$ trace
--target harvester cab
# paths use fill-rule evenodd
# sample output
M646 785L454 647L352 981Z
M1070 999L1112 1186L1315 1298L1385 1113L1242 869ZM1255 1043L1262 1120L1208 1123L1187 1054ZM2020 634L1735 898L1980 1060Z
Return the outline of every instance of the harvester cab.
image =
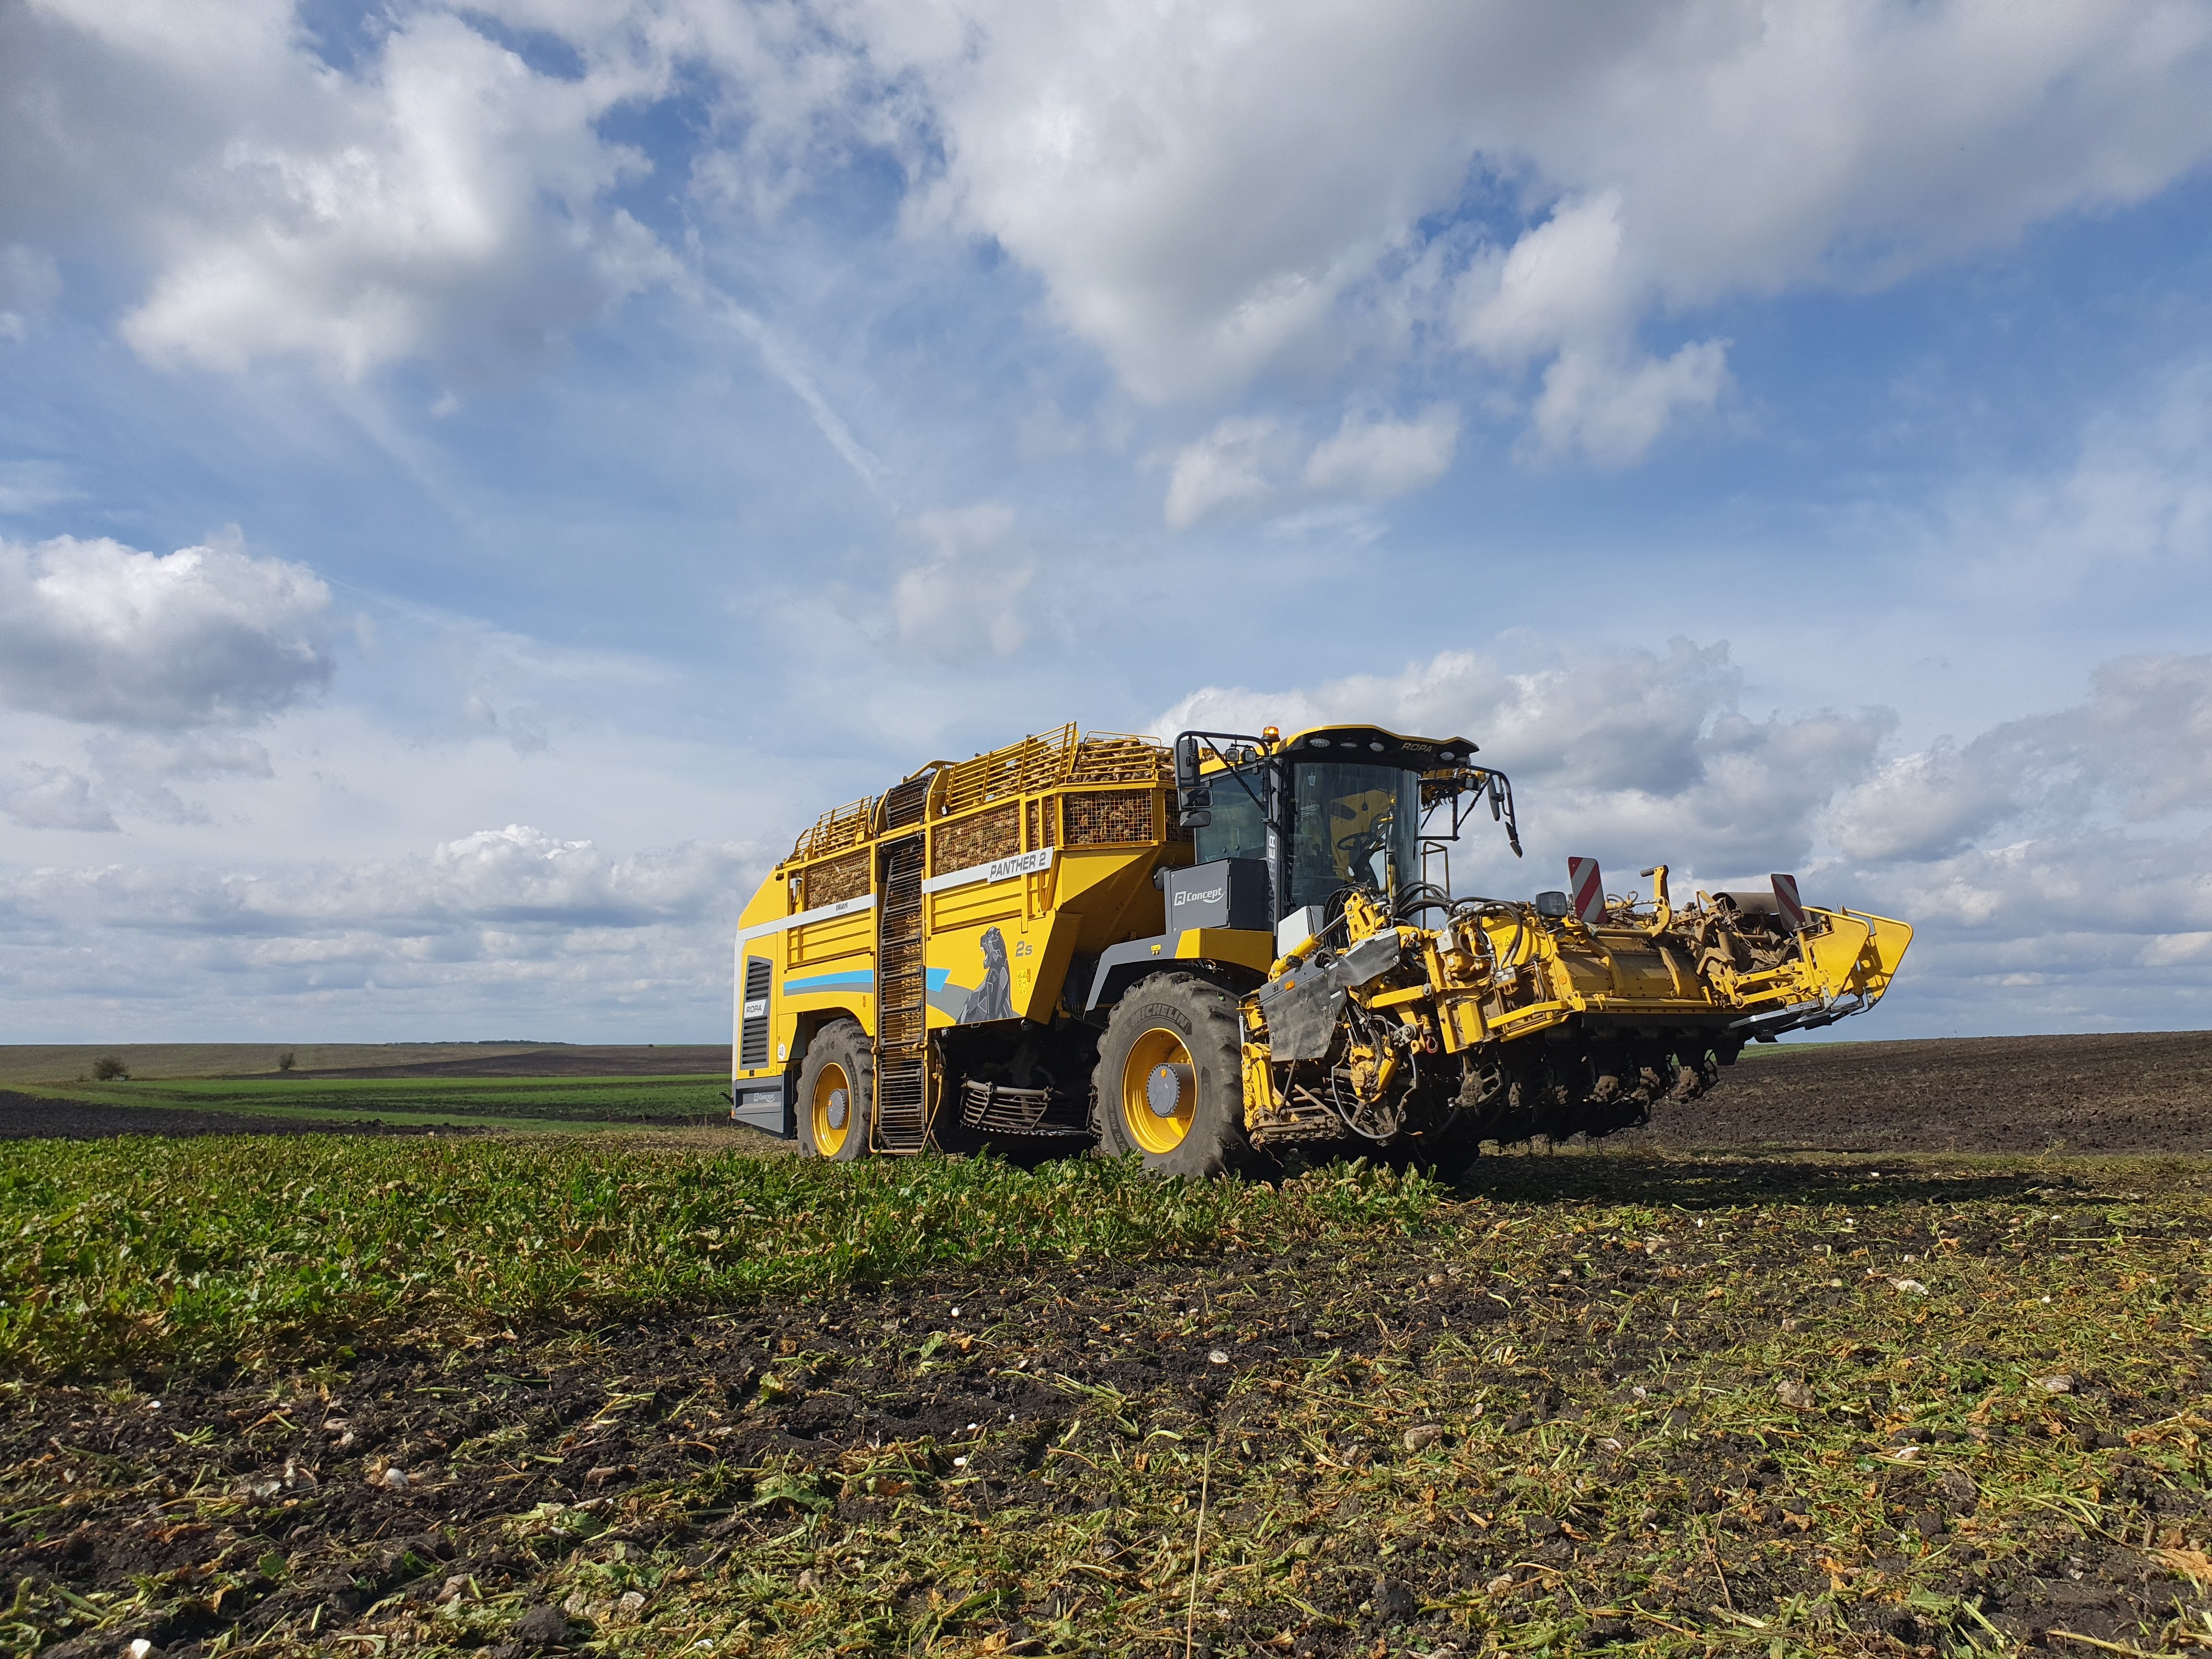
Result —
M732 1115L832 1158L998 1146L1015 1155L1097 1150L1199 1176L1352 1150L1458 1167L1486 1140L1606 1133L1644 1121L1656 1102L1701 1094L1747 1042L1871 1007L1888 987L1911 934L1901 921L1803 906L1790 877L1674 903L1663 865L1645 871L1652 897L1608 896L1595 860L1570 859L1568 889L1526 902L1458 896L1449 874L1450 848L1485 809L1520 854L1511 783L1463 738L1420 739L1364 726L1179 734L1173 744L1067 728L958 763L932 763L882 794L823 815L756 895L739 923Z
M1226 859L1255 859L1265 864L1274 927L1311 933L1340 919L1348 894L1361 890L1395 915L1449 908L1448 884L1429 880L1431 862L1444 861L1471 807L1487 801L1517 856L1521 851L1510 781L1502 773L1472 764L1476 745L1464 738L1411 739L1377 728L1343 726L1302 732L1285 742L1272 726L1255 737L1201 732L1182 732L1173 748L1178 822L1193 831L1200 866ZM1448 825L1436 821L1449 805Z

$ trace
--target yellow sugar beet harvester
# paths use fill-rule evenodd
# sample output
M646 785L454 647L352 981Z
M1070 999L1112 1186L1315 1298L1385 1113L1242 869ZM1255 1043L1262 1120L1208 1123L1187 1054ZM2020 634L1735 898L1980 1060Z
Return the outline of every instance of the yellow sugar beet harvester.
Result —
M1462 738L1414 738L1367 726L1180 735L1173 744L1067 727L962 763L932 763L878 796L823 814L743 912L737 939L732 1116L835 1158L996 1146L1018 1155L1096 1149L1194 1176L1273 1166L1287 1158L1359 1152L1461 1168L1484 1139L1601 1135L1644 1121L1656 1100L1700 1095L1746 1044L1863 1012L1887 990L1911 935L1905 923L1847 910L1800 907L1793 879L1671 903L1665 866L1654 866L1652 900L1608 898L1593 860L1570 860L1571 890L1519 901L1456 896L1425 877L1485 805L1520 853L1510 781Z

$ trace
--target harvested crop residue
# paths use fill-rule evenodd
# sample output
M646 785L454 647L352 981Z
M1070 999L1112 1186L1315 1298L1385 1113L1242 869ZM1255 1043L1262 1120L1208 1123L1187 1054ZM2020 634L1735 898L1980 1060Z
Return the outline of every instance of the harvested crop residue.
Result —
M1602 1155L1497 1162L1420 1225L1346 1247L963 1277L665 1323L369 1356L311 1375L14 1389L0 1425L15 1647L109 1654L141 1635L166 1652L594 1651L1336 1654L1577 1651L1627 1643L1646 1652L2159 1651L2212 1639L2207 1609L2205 1174L2197 1164L1771 1162Z

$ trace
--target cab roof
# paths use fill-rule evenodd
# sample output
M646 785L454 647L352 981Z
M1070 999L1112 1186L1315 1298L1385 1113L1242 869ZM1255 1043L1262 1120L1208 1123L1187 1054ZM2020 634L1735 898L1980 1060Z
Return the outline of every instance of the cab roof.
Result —
M1465 763L1478 751L1475 743L1461 737L1437 738L1407 736L1370 726L1344 725L1309 727L1285 737L1278 752L1304 759L1337 759L1394 766L1426 773Z

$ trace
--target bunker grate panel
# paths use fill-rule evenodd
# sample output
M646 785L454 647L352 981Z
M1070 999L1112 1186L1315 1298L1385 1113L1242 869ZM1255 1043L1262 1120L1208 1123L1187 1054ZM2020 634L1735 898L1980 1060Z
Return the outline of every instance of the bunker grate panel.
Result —
M868 892L869 873L872 855L867 848L862 849L806 870L803 878L802 909L813 909L860 896Z
M1020 852L1021 817L1019 803L1012 803L958 821L939 823L932 834L931 874L939 874L989 862Z
M1066 844L1069 847L1145 843L1154 840L1153 809L1154 793L1150 789L1071 793L1064 798Z
M1058 824L1058 798L1050 796L1030 801L1027 805L1027 846L1032 849L1050 847L1055 844Z

